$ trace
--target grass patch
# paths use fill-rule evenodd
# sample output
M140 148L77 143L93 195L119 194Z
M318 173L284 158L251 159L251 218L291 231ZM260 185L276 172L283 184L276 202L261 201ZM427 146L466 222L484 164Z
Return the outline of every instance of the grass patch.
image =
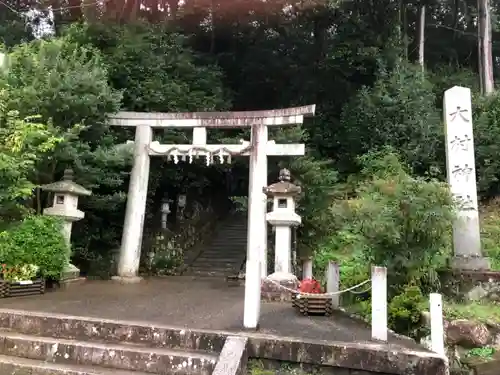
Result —
M493 270L500 271L500 201L496 199L481 207L480 212L481 240L484 255L490 258L491 268Z
M492 302L471 302L466 304L462 304L450 302L446 302L444 306L443 312L446 319L450 320L459 319L466 319L481 322L485 322L492 321L500 323L500 305Z
M262 362L254 359L255 360L249 360L247 366L248 371L248 375L275 375L276 373L275 371L267 369L265 369Z

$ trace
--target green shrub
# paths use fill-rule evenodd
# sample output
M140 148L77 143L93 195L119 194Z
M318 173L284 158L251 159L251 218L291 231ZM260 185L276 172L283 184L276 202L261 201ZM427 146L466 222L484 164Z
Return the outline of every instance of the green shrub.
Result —
M389 320L392 328L401 333L417 337L423 333L420 323L421 304L425 295L439 288L438 269L445 267L451 252L451 228L455 213L455 206L447 185L435 180L412 177L393 150L387 149L382 151L369 153L361 158L362 171L359 175L351 177L350 182L355 185L349 199L334 202L332 208L336 229L328 239L316 251L314 260L317 274L323 274L327 263L331 260L339 262L342 290L355 285L369 278L371 265L387 267L388 280ZM370 293L362 293L365 288L361 287L357 294L349 293L342 295L343 304L350 303L361 316L368 318L370 310Z
M61 231L62 227L62 223L60 219L48 216L29 216L21 222L0 234L0 239L2 243L0 250L0 262L10 267L15 266L21 266L27 264L32 264L39 267L41 276L55 280L59 279L61 273L69 261L70 250Z
M494 270L500 270L500 205L498 200L493 200L487 204L489 205L481 207L481 239L483 252L485 256L489 257L491 264L491 268Z
M396 332L418 339L425 336L428 332L427 328L421 324L421 312L427 304L426 298L423 295L419 287L414 285L410 285L404 287L402 292L391 300L388 306L389 327Z

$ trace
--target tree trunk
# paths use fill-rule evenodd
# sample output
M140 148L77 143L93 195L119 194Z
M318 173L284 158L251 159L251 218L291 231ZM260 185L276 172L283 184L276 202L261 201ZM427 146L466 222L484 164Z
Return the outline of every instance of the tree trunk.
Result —
M493 66L492 51L492 41L491 18L489 0L478 0L478 28L479 60L480 74L482 86L482 91L484 95L490 95L494 90Z
M425 22L426 8L423 4L420 8L419 21L419 25L418 32L419 30L418 41L419 46L418 55L418 60L420 65L422 69L423 72L424 70L424 62L425 40Z

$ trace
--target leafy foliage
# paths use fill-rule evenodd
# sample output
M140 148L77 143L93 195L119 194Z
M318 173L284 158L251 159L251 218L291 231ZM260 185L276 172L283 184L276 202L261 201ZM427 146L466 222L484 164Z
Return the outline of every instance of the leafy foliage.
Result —
M18 216L27 210L23 203L30 197L35 186L30 179L35 169L37 161L53 151L63 139L51 125L38 122L39 117L35 116L22 119L17 111L6 111L5 100L8 94L7 90L3 89L0 92L0 222L20 217Z
M221 109L226 106L220 72L216 67L203 59L187 47L186 40L182 35L160 25L156 26L143 23L135 23L125 26L112 26L101 24L93 24L80 27L72 27L67 32L68 38L84 44L90 49L94 46L100 49L109 68L109 79L113 87L123 91L123 107L129 110L166 112L173 111L208 111Z
M500 97L497 93L486 98L476 98L473 114L474 116L474 134L478 189L484 197L496 197L500 192L499 184L500 172L500 165L496 156L500 151L500 122L499 118L500 114Z
M444 151L443 146L443 134L439 117L439 112L436 110L432 84L424 77L418 68L407 65L401 65L392 70L381 68L379 72L378 78L373 87L364 87L359 92L343 109L340 125L340 135L345 145L340 151L342 163L346 165L351 161L355 161L356 155L387 146L391 146L398 150L414 171L422 174L434 166L439 166Z
M421 324L422 317L421 313L426 306L427 301L419 287L415 285L405 286L401 294L396 295L390 302L388 306L389 326L397 332L403 332L414 338L420 339L428 334L428 329Z
M334 213L336 229L319 248L315 261L318 272L331 260L340 262L341 281L344 288L355 285L370 277L370 265L375 264L387 267L390 321L393 328L412 335L419 335L420 311L423 294L436 289L439 285L437 270L441 267L445 267L450 249L450 232L455 206L448 189L445 184L438 181L412 177L401 163L396 154L389 149L369 153L360 158L362 170L350 199L335 201L331 209ZM353 299L363 302L361 311L367 313L366 299L370 296L362 293Z
M0 249L0 263L5 264L9 267L16 267L33 264L39 267L40 274L44 277L58 280L63 269L69 263L69 249L62 232L62 222L57 218L46 216L29 216L8 230L0 233L0 238L2 242L2 246Z
M8 98L6 102L7 108L19 110L23 116L38 114L45 121L52 120L54 126L67 130L77 125L92 127L92 137L88 131L79 135L86 140L98 140L104 131L104 123L107 113L117 112L121 97L120 93L108 85L106 68L98 51L88 46L79 45L66 38L60 38L47 41L41 40L16 46L9 55L9 66L8 74L4 75L4 80L10 86Z

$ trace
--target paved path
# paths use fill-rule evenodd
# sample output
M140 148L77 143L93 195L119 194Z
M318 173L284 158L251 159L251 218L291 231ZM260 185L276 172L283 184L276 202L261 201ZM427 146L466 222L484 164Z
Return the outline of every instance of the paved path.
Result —
M100 318L139 321L179 327L232 331L242 331L244 288L239 286L230 286L222 279L196 279L188 277L169 277L167 278L146 280L140 284L122 285L109 281L89 281L82 285L74 286L69 289L50 292L44 295L18 298L0 299L1 308L15 309ZM370 341L371 332L368 326L339 312L332 317L305 317L297 313L290 304L272 303L263 303L261 308L260 333L299 338L317 340L358 342ZM410 341L391 336L389 342L395 345L418 349L423 349Z

